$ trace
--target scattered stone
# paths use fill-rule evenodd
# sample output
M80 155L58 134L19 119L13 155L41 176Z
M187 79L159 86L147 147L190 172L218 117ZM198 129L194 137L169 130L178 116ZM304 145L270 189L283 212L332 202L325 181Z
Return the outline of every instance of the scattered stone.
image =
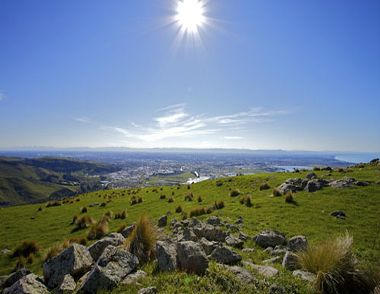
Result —
M220 265L224 268L235 275L236 278L242 282L242 283L247 284L251 283L256 282L256 278L247 270L241 267L237 266L234 266Z
M277 188L281 194L285 194L288 192L293 192L302 191L305 187L307 183L308 180L303 179L299 178L291 178L287 180Z
M46 283L49 288L55 288L61 284L66 274L69 274L74 277L74 279L78 278L90 269L93 262L93 260L88 250L85 246L74 243L69 247L64 250L58 255L48 260L44 263L43 268L44 278Z
M280 286L276 284L272 284L269 289L269 294L287 294L287 293L284 287L282 286Z
M12 251L6 248L5 248L1 250L0 253L2 255L8 255L12 253Z
M239 232L239 239L244 240L242 241L247 241L249 237L247 237L249 236L243 233L244 232Z
M139 263L137 257L125 249L111 245L106 248L96 264L91 270L83 284L79 290L79 293L97 293L97 291L101 289L109 291L118 285L127 275L136 270Z
M198 224L193 229L198 238L200 238L204 237L210 241L224 242L227 235L226 233L217 227L208 224L204 225L202 224Z
M207 255L211 254L213 250L217 247L218 243L214 241L209 241L205 238L203 236L199 242L199 243L202 247L206 254Z
M313 172L312 172L308 174L307 173L306 178L310 180L318 178L317 177L317 175Z
M265 264L271 264L276 263L281 261L283 259L279 256L274 257L269 259L264 260L262 263Z
M329 183L329 187L330 186L334 188L341 188L352 187L356 181L354 178L346 177L345 177L342 179L333 181Z
M285 255L282 262L282 265L285 269L293 271L297 269L299 269L298 260L297 255L289 251L285 254Z
M71 275L67 274L68 275L65 275L61 284L58 288L55 289L54 294L67 294L72 293L74 292L76 288L76 284L74 279Z
M138 291L138 294L154 294L158 293L157 288L155 287L146 287L148 288L143 288Z
M102 254L105 248L110 245L117 246L122 245L125 241L125 239L122 234L117 233L113 233L108 236L102 239L97 241L91 245L88 249L94 261L97 261L98 259Z
M165 227L167 225L167 221L168 219L167 215L164 215L160 217L158 221L158 227Z
M230 235L226 237L225 241L227 245L235 248L242 249L244 244L244 242L238 238L237 238L233 236Z
M291 238L288 240L288 244L289 250L294 252L299 251L304 251L307 249L308 245L308 244L307 240L305 236L299 235L300 236L295 236Z
M243 224L244 220L242 216L239 216L236 222L234 223L237 224Z
M357 184L355 185L362 187L369 186L369 182L363 181L358 181L354 183Z
M242 252L247 253L251 253L255 252L255 249L253 248L246 248L242 249Z
M220 218L219 218L216 216L211 216L207 219L206 223L211 225L218 226L222 223L221 222Z
M124 238L128 238L130 234L131 234L135 227L135 224L133 224L129 226L122 230L121 233L122 234Z
M337 218L344 219L346 216L345 212L341 210L337 210L339 211L334 211L330 213L330 215Z
M285 249L279 248L275 248L277 249L273 249L271 252L272 257L273 256L277 256L282 257L286 254L287 250Z
M211 258L217 262L220 263L229 265L239 263L242 259L242 257L238 254L224 246L220 246L220 247L215 248L211 254L210 257Z
M276 268L269 266L257 265L251 262L250 262L246 261L248 262L243 262L243 264L249 266L263 276L267 278L271 278L279 274L279 272Z
M203 274L205 273L208 267L208 260L205 253L200 245L192 241L186 241L177 243L177 259L179 268L184 271L188 273Z
M188 227L185 227L182 231L178 233L177 237L177 241L179 242L184 241L194 241L194 242L198 241L198 237L197 237L192 229Z
M272 247L274 247L278 245L282 245L286 244L286 240L283 234L280 233L275 231L264 231L254 237L254 242L255 240L256 244L263 248Z
M156 246L156 256L158 263L158 268L162 271L173 271L176 269L177 265L177 246L176 244L169 241L157 241Z
M30 270L29 270L25 268L22 268L20 269L6 278L2 286L2 288L7 288L11 286L20 279L25 276L26 276L31 273Z
M314 282L316 278L316 275L313 273L305 271L299 270L294 270L292 274L297 277L301 278L302 280L310 282Z
M40 282L38 276L35 276L37 275L31 273L23 277L17 281L11 286L3 291L4 294L48 294L49 292L47 288L44 284Z
M126 285L134 285L138 284L138 281L146 277L147 275L146 271L138 270L136 272L128 275L121 281L121 284Z
M317 179L313 179L308 181L304 189L305 191L310 192L315 192L322 189L324 185L324 182L321 180Z

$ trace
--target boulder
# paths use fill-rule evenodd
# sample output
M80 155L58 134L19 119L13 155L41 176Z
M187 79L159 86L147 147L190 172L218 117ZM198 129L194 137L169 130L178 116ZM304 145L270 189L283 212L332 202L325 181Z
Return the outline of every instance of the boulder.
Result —
M111 245L106 248L96 264L89 273L83 284L79 290L79 293L97 293L99 289L109 291L116 287L127 275L136 270L139 263L137 257L125 249Z
M121 280L121 284L126 285L134 285L138 284L138 281L146 277L147 275L146 271L138 270L137 271L126 276L122 282Z
M205 225L199 224L194 227L194 232L197 236L199 238L205 237L207 240L211 241L224 242L226 237L227 237L227 233L226 233L219 228L212 225L207 224Z
M345 212L341 210L337 210L339 211L334 211L330 213L330 215L337 218L344 219L346 216Z
M165 227L167 225L167 221L168 219L167 215L165 215L161 216L158 220L158 227Z
M297 255L289 251L285 254L285 255L282 262L282 265L285 269L293 271L297 269L299 269L298 260Z
M211 254L213 250L217 247L218 243L214 241L209 241L205 238L203 236L199 242L199 243L202 247L206 254L207 255Z
M280 233L275 231L264 231L254 237L254 242L255 240L256 244L263 248L272 247L274 247L278 245L282 245L286 244L286 239L283 234Z
M315 192L322 189L324 185L323 181L318 179L313 179L308 181L304 189L305 191L310 192Z
M2 292L5 294L48 294L49 292L47 288L39 279L36 275L31 273L21 278L8 288L7 288Z
M1 288L7 288L11 286L20 279L25 276L31 273L30 270L29 270L25 268L22 268L17 271L13 273L5 279Z
M76 284L74 279L71 275L67 274L68 275L65 275L62 282L60 286L59 286L54 290L54 294L65 294L74 293L74 292L76 288Z
M346 177L343 178L339 180L331 181L328 185L334 188L341 188L352 187L356 181L354 178Z
M249 237L244 233L243 232L239 232L239 237L237 237L243 241L247 241Z
M241 249L243 248L244 242L238 238L235 237L230 235L231 236L227 236L225 240L226 244L229 246Z
M97 261L98 259L101 255L103 253L104 249L110 245L114 246L118 246L124 243L125 239L122 234L117 233L113 233L106 237L93 243L88 249L94 261Z
M288 246L289 250L294 252L299 251L303 251L307 249L308 245L308 244L307 240L305 236L299 235L300 236L295 236L289 239L288 242Z
M308 174L307 173L306 178L310 180L318 178L317 177L317 175L313 172L312 172Z
M184 271L188 273L203 274L205 273L208 267L208 260L205 253L200 245L192 241L186 241L177 243L177 259L179 268Z
M222 267L230 272L239 280L244 284L248 284L256 282L256 278L247 270L241 267L237 266L231 266L223 265Z
M293 192L302 191L305 187L307 183L308 180L303 179L299 178L292 178L288 179L277 188L280 192L280 193L284 194L288 192Z
M74 243L69 247L64 250L58 255L48 260L44 263L43 268L44 278L46 283L49 288L55 288L61 284L66 274L70 274L75 280L88 271L93 263L93 260L88 250L85 246Z
M266 264L271 264L276 263L282 261L283 258L279 257L281 256L275 256L275 257L268 259L265 260L261 263Z
M316 279L316 275L313 273L305 271L300 270L297 270L293 271L292 275L298 277L303 280L306 281L313 283Z
M221 223L220 217L219 219L217 216L211 216L207 219L206 223L207 221L207 225L208 224L215 226L219 226Z
M252 268L261 275L267 278L271 278L279 274L279 271L275 268L270 266L258 265L255 264L251 262L243 262L243 264L251 267Z
M218 247L214 249L210 256L210 258L216 261L216 262L229 265L238 263L243 259L240 255L224 246L218 246Z
M366 181L358 181L354 183L356 184L355 185L362 187L369 186L370 183Z
M138 291L138 294L154 294L158 293L157 288L155 287L146 287L148 288L143 288Z
M286 289L282 286L276 284L272 284L269 289L269 294L287 294L287 293Z
M158 267L160 271L174 271L177 267L177 244L169 241L157 241L156 246L156 256L158 263Z
M192 241L196 242L198 239L198 237L197 237L192 229L188 227L185 227L184 229L178 232L177 239L178 242L185 241Z
M128 238L130 234L131 234L135 227L135 224L133 224L125 228L121 231L121 235L122 234L124 238Z

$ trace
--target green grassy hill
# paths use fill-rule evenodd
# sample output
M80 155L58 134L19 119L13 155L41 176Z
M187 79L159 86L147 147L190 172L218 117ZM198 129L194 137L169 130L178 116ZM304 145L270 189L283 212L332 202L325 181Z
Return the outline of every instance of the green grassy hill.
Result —
M24 159L16 158L0 157L0 206L36 202L46 200L53 196L69 196L74 194L79 190L81 181L86 178L84 174L99 174L114 171L114 167L108 165L96 163L66 159L54 158Z
M316 171L318 177L328 179L340 179L347 176L363 181L368 181L371 185L364 187L336 188L326 187L319 191L312 193L304 191L294 194L296 204L285 203L284 196L272 197L272 190L259 190L260 184L267 182L272 187L276 187L289 178L298 177L304 178L307 173L271 173L243 176L206 181L188 186L100 191L81 195L74 201L69 201L59 206L49 207L39 204L0 208L0 250L7 249L12 250L24 240L35 240L42 248L39 255L27 266L37 273L41 273L43 258L49 248L68 239L87 236L87 229L73 232L72 217L80 213L81 208L87 207L88 215L98 219L109 210L115 213L128 209L128 216L126 220L114 219L110 221L110 231L116 231L120 226L133 223L144 213L148 214L155 223L160 216L170 212L169 223L173 218L181 219L182 215L175 212L176 207L181 205L185 213L196 207L208 207L220 200L224 201L225 207L211 213L233 223L241 215L244 219L243 232L252 237L264 229L273 229L283 232L289 237L302 234L306 236L311 244L349 232L354 238L354 250L361 264L378 265L380 258L380 169L378 165L367 165L338 171ZM152 274L143 284L156 286L164 292L170 290L170 285L177 283L181 293L191 293L192 289L204 290L202 283L210 283L207 279L181 273L153 276L153 266L149 264L143 269ZM294 278L283 270L280 265L276 265L282 272L275 282L282 284L287 283L294 293L309 293L307 285ZM270 256L251 242L245 245L256 248L254 253L238 252L246 259L259 263ZM15 266L17 260L3 253L0 257L0 275L9 273ZM241 204L239 199L248 194L252 196L253 207L248 207ZM331 211L344 210L347 216L344 220L330 216ZM131 206L130 202L132 196L141 197L144 202ZM240 196L231 197L230 192L235 189L240 190ZM185 201L185 196L191 192L194 196L194 201ZM92 205L105 202L105 207ZM174 202L168 203L168 197L173 197ZM160 199L160 195L166 195L166 199ZM202 202L198 203L198 196L202 197ZM201 219L206 219L209 215L203 215ZM129 290L135 294L133 287Z

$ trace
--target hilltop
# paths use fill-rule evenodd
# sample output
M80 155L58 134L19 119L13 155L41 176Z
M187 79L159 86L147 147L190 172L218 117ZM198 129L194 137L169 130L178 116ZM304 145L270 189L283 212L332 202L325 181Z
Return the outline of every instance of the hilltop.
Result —
M114 166L101 163L60 158L54 158L50 157L33 159L21 158L0 157L0 206L46 201L50 199L74 196L78 192L83 191L85 184L96 185L95 179L87 176L99 175L117 170Z
M147 214L156 225L165 215L167 225L160 229L161 234L173 235L176 222L196 214L199 221L205 222L211 216L217 216L223 224L223 229L234 238L247 238L243 246L246 250L239 246L232 249L246 262L263 265L265 260L273 258L273 252L260 247L253 237L265 230L273 230L280 233L288 240L294 236L303 235L311 245L340 236L348 232L354 237L353 250L358 259L360 266L377 266L380 259L380 220L378 212L380 207L380 165L376 162L342 169L316 169L313 174L306 171L290 173L267 173L225 178L188 185L98 191L79 195L72 199L44 204L36 204L4 208L0 209L0 222L2 226L0 233L0 275L9 274L20 260L10 255L23 240L34 240L40 249L31 260L20 261L35 273L42 274L42 265L44 257L52 247L63 244L65 240L74 239L88 246L95 242L85 240L92 226L74 231L73 217L89 216L98 221L107 214L110 218L107 224L111 233L121 228L135 223L141 215ZM233 289L239 294L250 290L221 268L214 261L210 261L208 274L200 277L192 273L178 272L157 274L154 261L138 267L146 272L148 276L140 281L141 285L130 286L113 289L115 293L135 293L144 286L156 286L160 293L185 293L214 291L220 293ZM310 283L296 277L279 263L275 262L270 265L279 272L275 276L263 277L254 267L240 264L251 274L259 279L258 293L268 293L270 287L275 284L285 289L286 293L311 293ZM273 188L279 187L311 179L332 185L327 184L312 192L301 190L292 193L293 201L285 201L286 195L273 196ZM126 210L125 218L116 217ZM182 212L177 212L180 205ZM246 198L250 199L248 206ZM331 214L338 212L344 214Z

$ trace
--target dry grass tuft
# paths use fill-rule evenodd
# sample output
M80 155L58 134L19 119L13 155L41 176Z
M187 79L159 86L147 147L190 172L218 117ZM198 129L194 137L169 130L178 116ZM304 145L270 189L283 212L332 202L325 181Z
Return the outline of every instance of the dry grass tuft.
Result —
M193 208L190 212L190 217L195 217L200 216L206 214L207 214L207 212L205 208L203 207L199 207L197 208Z
M110 219L108 216L104 215L95 225L93 225L88 233L87 238L89 240L95 240L100 239L105 236L109 232L109 228L108 223Z
M281 192L276 188L274 188L272 193L274 197L278 197L282 196Z
M154 250L157 238L157 234L155 226L151 222L149 218L146 215L142 215L138 221L134 229L130 235L125 242L125 245L130 252L137 256L140 262L143 263L149 261L154 254Z
M29 256L37 254L40 250L41 249L37 242L33 240L25 240L27 241L23 241L20 245L16 247L12 254L12 257L21 257L28 258Z
M121 212L115 214L115 219L126 219L128 214L127 215L127 211L126 209Z
M240 190L239 189L235 189L231 191L230 194L231 197L236 197L240 195Z
M221 201L215 201L214 205L214 209L223 209L225 206L224 201L220 200ZM208 211L207 213L209 213Z
M181 206L179 205L180 206L176 207L175 212L177 213L181 213L183 210Z
M85 216L77 217L74 223L74 228L72 229L72 233L73 232L87 228L95 223L95 221L93 218L86 215ZM74 217L75 219L75 216Z
M285 202L291 204L295 204L296 202L293 196L293 193L289 191L289 192L286 193L285 198Z
M267 190L271 188L271 186L267 183L263 183L264 184L261 184L259 189L261 190L259 191Z
M248 207L252 207L253 205L252 201L252 197L250 195L246 195L246 196L241 197L239 200L240 203L247 206Z

